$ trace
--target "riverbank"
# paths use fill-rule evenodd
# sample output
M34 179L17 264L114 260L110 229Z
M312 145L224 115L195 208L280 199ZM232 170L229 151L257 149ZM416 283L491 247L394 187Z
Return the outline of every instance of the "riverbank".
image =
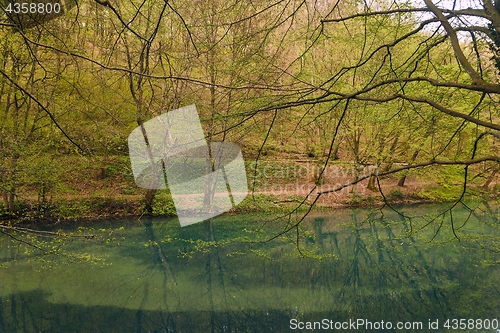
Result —
M5 221L54 223L66 221L87 219L91 220L130 217L138 217L149 215L145 212L144 198L142 194L98 196L87 195L83 196L69 196L57 198L52 198L50 204L40 207L36 199L17 202L17 211L15 215L10 215L4 212L1 219ZM417 185L410 183L407 187L390 189L386 191L354 194L347 191L321 195L312 211L322 211L334 209L354 207L377 207L388 203L396 205L407 204L434 203L452 201L447 197L437 198L422 195L432 190L428 188L421 190ZM286 192L272 193L268 191L250 193L243 202L227 214L255 212L284 212L289 211L302 204L300 211L306 211L317 196L317 191L306 197L308 193ZM176 212L170 194L163 192L159 192L153 202L152 216L175 216ZM492 200L500 199L492 193L483 192L483 197Z
M284 160L269 159L246 164L250 194L244 201L228 214L243 212L283 212L291 210L302 203L302 210L306 210L313 202L316 210L325 210L338 208L380 206L386 203L397 204L408 204L452 201L460 198L463 187L462 169L454 166L442 167L438 169L424 169L412 170L404 174L397 174L380 177L378 181L370 182L369 176L374 170L368 167L360 168L344 162L337 162L329 166L318 180L319 163L312 159L290 159ZM145 202L146 190L137 187L130 173L127 157L108 159L106 167L97 163L84 165L75 161L65 163L70 166L66 172L58 175L57 182L41 188L39 184L28 180L18 188L13 210L9 211L4 202L0 202L0 220L35 222L36 221L52 223L64 220L133 217L146 215ZM491 200L499 200L500 184L498 177L484 187L485 179L480 177L468 180L467 197ZM152 206L152 216L175 216L174 204L168 191L162 189L156 193ZM349 186L356 178L364 180ZM405 176L404 186L400 186L402 176Z

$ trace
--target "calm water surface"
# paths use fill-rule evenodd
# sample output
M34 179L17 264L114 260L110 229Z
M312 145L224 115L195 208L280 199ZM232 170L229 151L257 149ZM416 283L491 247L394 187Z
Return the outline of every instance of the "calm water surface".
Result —
M304 223L298 239L296 230L267 242L258 242L274 236L286 225L286 221L273 221L271 216L243 215L227 216L181 229L175 219L147 219L86 223L83 233L96 234L95 238L74 241L61 246L57 255L43 254L4 236L0 240L0 332L291 332L310 331L306 325L323 325L313 332L336 332L335 326L355 322L362 325L342 330L354 332L497 332L500 328L500 237L498 209L466 210L455 211L451 221L448 214L439 216L446 206L415 206L402 209L407 218L390 210L351 209L311 215ZM453 328L453 319L480 319L483 327L471 326L460 331L459 322ZM407 330L395 329L398 322L407 325ZM77 231L76 227L64 226L66 232ZM58 242L42 245L58 247ZM429 321L438 325L429 329ZM450 327L443 327L448 319Z

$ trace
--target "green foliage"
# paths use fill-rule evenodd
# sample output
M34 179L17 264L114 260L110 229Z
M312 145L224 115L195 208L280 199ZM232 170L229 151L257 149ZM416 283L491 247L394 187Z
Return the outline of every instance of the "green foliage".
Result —
M174 204L170 194L168 193L163 193L163 192L160 194L155 196L153 203L153 213L152 211L153 216L177 216Z
M431 201L438 202L442 202L453 201L458 199L461 193L461 187L455 186L442 185L442 186L429 187L421 191L417 194L422 198Z
M241 144L247 162L260 155L260 163L246 162L251 191L272 193L290 183L329 185L327 179L320 179L300 162L324 163L326 153L332 149L329 163L337 159L358 169L368 165L389 169L396 163L418 163L434 159L461 160L469 158L480 130L472 122L453 117L433 107L433 103L466 114L496 123L499 115L493 97L489 101L474 89L461 89L470 79L453 58L448 41L438 34L430 35L426 29L410 34L420 22L410 13L387 15L370 15L336 22L333 12L347 18L363 9L358 3L348 1L335 12L327 2L312 9L305 3L296 8L293 1L269 6L260 1L249 7L241 2L177 2L177 15L163 11L164 1L153 1L147 7L135 1L115 5L125 21L95 3L82 3L76 13L62 16L42 29L28 29L19 35L6 27L0 27L0 115L0 190L31 206L30 217L81 216L98 209L110 212L125 208L121 203L99 199L83 199L81 210L70 206L55 207L54 200L73 195L101 198L125 195L138 202L146 193L135 186L127 157L127 135L141 122L183 105L197 103L208 141L224 140ZM453 175L437 175L434 187L420 192L423 199L448 200L459 194L458 179ZM281 210L298 200L294 196L286 199L274 197L246 200L239 210ZM490 52L498 63L498 34L490 24L490 46L477 43L479 58ZM174 215L171 200L161 196L154 204L154 215ZM498 149L490 138L479 143L477 156L495 155ZM351 204L372 204L375 199L353 197ZM449 87L414 78L457 83ZM123 22L130 21L128 28L136 33L123 34ZM205 161L193 160L192 164L203 170ZM99 169L105 170L103 178L94 176ZM172 166L183 176L183 165ZM400 193L389 193L393 199L399 199ZM6 198L3 212L10 209ZM411 8L411 3L404 3L403 8ZM408 99L394 97L403 93ZM471 51L471 64L476 55ZM379 2L380 9L388 4Z
M393 189L389 191L389 196L388 196L390 200L401 200L405 197L404 196L400 189Z
M428 170L423 174L427 177L432 176L437 185L432 185L427 187L419 192L417 195L426 200L440 202L457 200L460 196L463 190L464 175L463 171L463 167L455 166L447 166L445 167L441 167L434 171Z

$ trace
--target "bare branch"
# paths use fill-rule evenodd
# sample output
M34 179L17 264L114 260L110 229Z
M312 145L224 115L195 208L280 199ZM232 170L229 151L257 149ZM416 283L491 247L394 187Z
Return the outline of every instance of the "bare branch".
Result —
M34 102L49 116L52 121L65 137L75 146L83 153L85 154L88 152L82 148L78 143L72 139L60 125L58 122L49 110L34 96L16 82L6 73L1 69L0 68L0 73L15 86L27 96Z
M470 64L462 51L458 38L454 29L451 25L448 20L444 15L442 11L430 0L424 0L425 3L429 8L436 16L440 21L443 27L446 31L450 39L456 56L459 62L469 75L471 78L474 84L485 84L485 82L477 72L473 68Z
M324 23L338 22L347 21L356 18L388 15L397 14L403 14L408 13L408 14L420 12L431 12L430 8L401 8L397 9L382 11L367 12L359 13L341 18L335 19L325 19L321 21ZM442 9L442 12L456 16L460 15L481 17L489 19L491 17L484 10L468 8L467 9L455 10Z
M480 32L488 36L491 40L492 38L490 30L488 30L488 28L481 26L460 26L455 28L455 31L461 31L476 32Z
M147 41L145 38L140 35L134 30L130 28L130 23L126 23L116 9L112 6L110 2L106 0L95 0L97 3L103 6L110 8L122 24L124 28L125 28L131 32L137 37L143 41Z
M500 125L491 122L487 122L462 113L445 107L432 100L421 98L414 97L402 94L396 94L383 98L362 97L356 96L355 97L349 96L351 98L361 100L377 102L386 102L395 100L400 99L421 103L425 103L433 107L442 112L454 117L461 118L481 126L499 131L500 131Z
M433 165L472 165L481 163L487 161L491 161L500 162L500 156L487 156L479 158L464 160L454 160L456 161L448 160L432 160L424 162L417 164L408 165L384 172L378 173L372 173L368 175L363 176L356 180L342 185L330 190L320 191L317 192L318 195L337 192L343 189L354 185L375 175L379 177L394 174L402 171L414 169L421 168Z

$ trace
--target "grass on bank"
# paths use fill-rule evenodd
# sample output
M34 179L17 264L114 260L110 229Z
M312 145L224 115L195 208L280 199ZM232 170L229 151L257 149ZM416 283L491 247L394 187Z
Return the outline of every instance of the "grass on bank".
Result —
M135 186L128 156L115 156L92 160L87 157L69 155L57 157L57 163L43 165L43 172L36 168L28 168L24 173L20 171L15 181L17 190L13 214L8 212L4 201L0 201L0 219L10 219L33 220L46 219L50 220L113 217L138 216L145 214L145 190ZM307 184L314 185L318 162L313 158L281 160L277 158L263 159L257 163L250 161L246 163L249 189L254 191L232 212L280 212L295 208L303 199L304 193L285 192L273 193L269 189ZM391 202L440 202L453 201L460 197L463 187L463 167L453 166L445 166L437 168L426 168L407 171L407 187L397 187L399 175L382 178L381 182L385 198ZM343 206L371 206L378 205L383 201L380 193L366 190L366 182L357 185L357 193L350 192L331 201L317 204L322 207ZM467 188L468 194L479 198L494 199L498 197L500 192L500 185L493 183L488 190L481 187L486 177L470 177ZM175 208L168 190L159 190L153 202L153 216L175 216ZM329 174L321 185L336 184L342 182L344 176L352 177L349 170L353 167L348 163L336 161L331 165L337 171Z

